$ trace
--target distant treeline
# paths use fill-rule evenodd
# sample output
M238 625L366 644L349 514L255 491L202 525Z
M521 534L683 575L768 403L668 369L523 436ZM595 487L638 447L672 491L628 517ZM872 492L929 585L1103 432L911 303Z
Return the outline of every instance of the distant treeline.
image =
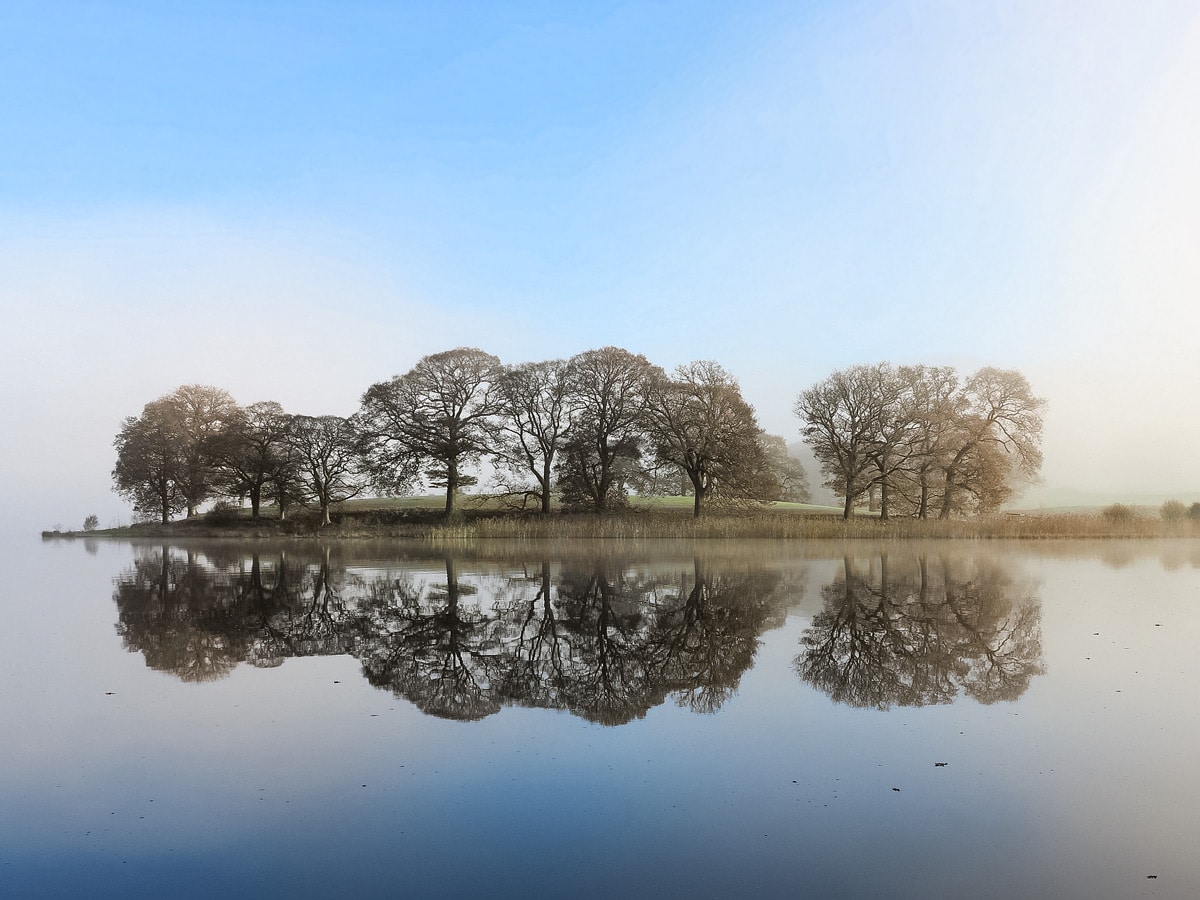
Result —
M692 494L697 517L713 499L731 502L806 501L809 496L805 469L788 453L785 438L764 433L736 380L716 362L700 361L679 366L669 375L642 356L607 346L566 359L510 365L477 348L460 348L426 356L408 372L367 388L358 411L349 417L290 414L272 400L240 406L224 389L189 384L145 405L141 416L126 418L117 437L114 484L141 516L166 522L182 511L191 516L208 500L248 500L255 519L264 500L275 504L282 518L297 504L317 509L327 524L331 506L360 494L405 495L424 483L445 489L447 516L451 516L460 490L475 484L486 460L498 494L546 513L556 498L564 508L608 511L623 506L630 494ZM1020 374L985 368L961 384L952 369L882 365L841 370L800 395L795 408L829 485L845 498L846 517L864 496L878 500L883 518L899 510L919 516L991 509L1008 496L1015 475L1037 472L1041 404Z

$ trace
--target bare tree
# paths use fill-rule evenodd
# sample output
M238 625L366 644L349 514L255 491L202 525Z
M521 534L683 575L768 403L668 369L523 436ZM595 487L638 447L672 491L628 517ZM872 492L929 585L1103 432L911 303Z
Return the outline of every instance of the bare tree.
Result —
M547 514L550 510L555 464L571 422L572 407L567 363L561 359L505 367L497 382L501 413L496 451L501 481L511 490L528 484L528 476L532 475L534 482L532 493L536 495L542 513Z
M290 419L287 439L299 467L299 483L302 487L304 499L319 508L322 524L329 525L331 504L342 502L361 493L366 487L360 471L361 460L359 431L352 420L336 416L315 417L298 415Z
M904 381L907 401L911 408L911 429L908 435L904 465L891 482L901 506L916 518L925 519L940 495L940 479L947 452L948 436L954 428L958 416L959 378L954 368L918 365L901 367L899 374Z
M209 445L215 463L219 469L228 492L250 498L252 519L258 520L263 493L276 481L287 478L287 464L290 458L287 441L290 418L279 403L269 401L252 404L242 409ZM277 486L275 492L277 496L281 493Z
M777 495L773 499L787 502L808 503L811 499L810 487L807 473L801 461L790 454L786 441L782 436L760 432L759 441L767 463L778 487Z
M953 368L916 366L898 368L883 363L838 371L799 396L795 411L804 421L803 433L829 480L827 484L846 497L845 518L852 516L853 500L867 490L879 491L881 519L889 516L894 495L904 510L924 519L936 503L941 519L957 510L982 512L995 509L1009 497L1017 480L1035 477L1041 462L1040 441L1044 401L1034 396L1024 376L1014 370L982 369L961 386Z
M963 492L971 494L984 509L994 508L1007 497L1014 479L1035 478L1042 462L1040 445L1044 399L1034 396L1027 379L1018 371L986 367L975 373L962 388L957 401L958 414L953 428L946 438L946 460L943 466L944 484L939 518L949 518Z
M446 516L454 515L457 492L477 481L462 470L493 449L494 433L492 418L502 410L495 384L499 369L499 359L476 348L458 348L422 358L407 374L371 386L364 395L361 416L364 432L369 441L372 477L378 487L404 490L425 466L425 474L436 485L446 487Z
M677 367L671 379L659 379L653 382L647 398L648 423L656 457L683 470L690 482L694 499L693 516L699 517L710 494L746 499L761 499L777 493L759 436L760 430L753 409L743 398L736 380L716 362L698 361Z
M180 387L161 399L174 407L182 437L180 484L184 497L188 517L194 516L198 506L215 493L218 483L217 465L213 452L214 443L225 428L239 417L239 407L230 394L222 389L205 385L191 384Z
M837 371L802 393L797 399L794 408L795 414L803 421L802 434L828 478L827 484L844 497L843 518L852 518L855 502L872 482L871 472L877 466L872 454L878 439L880 423L888 394L884 387L889 368L886 363L873 366L860 365Z
M874 382L876 413L876 428L874 438L867 451L873 468L873 478L869 486L878 490L880 521L886 521L890 518L892 492L902 472L906 471L911 451L911 441L916 430L916 420L921 414L914 402L907 379L901 371L886 362L873 367L877 377Z
M130 501L136 512L145 515L157 515L165 526L172 515L186 508L187 500L183 486L184 454L186 440L176 406L162 398L145 405L141 417L126 417L114 442L117 453L117 461L112 473L116 492Z
M637 465L645 438L647 394L652 384L664 375L643 356L612 346L581 353L570 359L568 381L576 413L568 433L559 468L564 504L589 506L598 513L624 502L625 492L624 483Z

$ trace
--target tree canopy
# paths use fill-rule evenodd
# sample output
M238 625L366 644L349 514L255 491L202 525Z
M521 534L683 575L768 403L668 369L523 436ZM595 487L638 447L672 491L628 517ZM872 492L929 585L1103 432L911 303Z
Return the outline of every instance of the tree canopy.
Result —
M1021 482L1036 478L1041 462L1040 441L1045 400L1036 397L1022 373L987 367L962 381L952 368L898 367L881 363L839 370L799 395L794 412L802 421L802 432L828 480L826 484L844 498L844 517L851 518L856 503L865 495L878 499L882 519L896 511L926 519L934 508L941 519L953 514L993 511L1009 498Z
M670 375L641 355L611 345L562 359L507 365L482 349L462 347L422 357L409 371L368 387L357 411L347 417L294 415L272 400L240 406L222 388L189 384L146 404L141 415L125 419L115 439L114 487L140 515L166 522L182 511L192 516L206 500L249 502L252 519L258 517L264 500L275 500L281 519L294 502L316 509L325 524L338 503L368 491L380 497L405 494L422 484L444 488L446 516L456 515L460 494L488 474L503 497L533 499L540 514L549 513L556 498L564 508L603 512L624 507L630 492L692 495L695 517L715 502L808 501L808 475L783 438L763 432L735 377L714 360L679 364ZM951 367L882 363L837 370L799 394L793 408L827 485L842 497L846 519L864 502L881 516L947 517L993 511L1039 472L1043 402L1018 371L986 367L964 379Z

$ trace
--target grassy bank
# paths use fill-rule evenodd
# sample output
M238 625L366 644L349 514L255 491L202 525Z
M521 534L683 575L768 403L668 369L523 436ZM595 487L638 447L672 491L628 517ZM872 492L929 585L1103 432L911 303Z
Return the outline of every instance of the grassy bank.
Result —
M349 501L335 511L332 525L321 526L315 512L304 510L281 521L275 509L266 509L260 519L252 521L246 509L222 509L165 525L150 523L90 532L43 532L44 538L322 538L326 539L391 538L449 544L492 539L515 540L781 539L800 540L1025 539L1178 538L1200 537L1200 522L1193 520L1167 521L1149 514L1117 519L1092 512L1007 514L968 520L930 521L897 518L883 523L867 512L845 522L837 509L797 504L715 509L699 519L692 518L690 498L651 498L635 500L629 509L606 515L555 512L547 517L508 508L496 498L464 498L462 511L447 523L439 496Z

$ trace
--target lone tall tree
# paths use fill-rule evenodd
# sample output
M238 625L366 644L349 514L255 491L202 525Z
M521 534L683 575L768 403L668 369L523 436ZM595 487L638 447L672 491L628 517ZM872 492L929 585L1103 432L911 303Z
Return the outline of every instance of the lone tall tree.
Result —
M406 486L422 467L434 485L444 485L446 492L445 514L452 517L460 488L474 484L477 478L462 471L494 447L493 417L502 410L496 384L500 363L496 357L476 348L460 348L424 357L408 373L371 386L363 396L361 416L362 426L370 442L373 476L378 485Z

